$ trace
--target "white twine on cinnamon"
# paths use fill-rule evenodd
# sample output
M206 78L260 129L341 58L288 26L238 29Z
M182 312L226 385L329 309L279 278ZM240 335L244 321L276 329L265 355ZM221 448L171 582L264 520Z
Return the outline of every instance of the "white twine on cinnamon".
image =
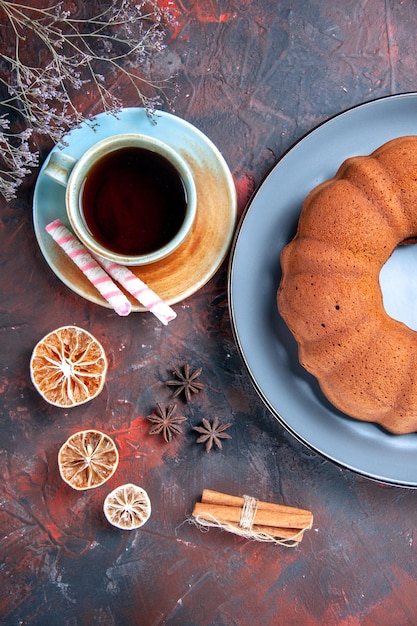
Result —
M244 501L240 520L239 525L242 529L251 531L256 513L257 507L257 499L247 495L243 495Z
M211 513L204 513L204 516L200 515L194 515L189 521L194 523L202 530L207 530L211 527L215 527L245 538L262 542L266 542L289 547L296 547L302 538L303 534L310 526L295 531L293 536L289 538L281 538L259 529L253 529L254 522L258 504L258 499L246 495L242 496L244 500L240 520L238 525L218 520Z

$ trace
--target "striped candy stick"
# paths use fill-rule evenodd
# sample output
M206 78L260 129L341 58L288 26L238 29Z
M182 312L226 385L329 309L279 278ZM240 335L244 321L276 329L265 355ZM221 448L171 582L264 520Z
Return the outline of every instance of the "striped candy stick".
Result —
M176 317L175 311L156 294L141 280L130 270L126 267L103 258L94 254L94 257L110 276L120 284L127 291L137 299L146 309L154 314L162 323L166 325Z
M76 265L99 292L109 303L118 315L123 316L127 316L131 311L131 305L129 301L126 297L87 250L60 220L56 219L47 225L45 229Z

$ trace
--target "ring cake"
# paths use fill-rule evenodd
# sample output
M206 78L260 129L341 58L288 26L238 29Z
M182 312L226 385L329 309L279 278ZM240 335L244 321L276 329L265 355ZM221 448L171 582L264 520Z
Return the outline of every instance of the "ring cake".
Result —
M281 256L282 278L278 291L278 309L298 343L300 363L317 378L323 392L332 404L346 414L360 420L378 423L392 433L401 434L417 431L417 333L389 316L384 309L379 279L380 271L398 245L414 242L417 232L417 135L392 139L370 155L349 158L342 164L334 178L319 185L305 199L295 238L283 249Z

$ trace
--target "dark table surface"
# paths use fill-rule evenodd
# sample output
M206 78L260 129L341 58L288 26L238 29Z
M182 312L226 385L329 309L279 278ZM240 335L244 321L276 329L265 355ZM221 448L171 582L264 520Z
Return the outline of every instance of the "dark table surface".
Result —
M165 328L149 313L136 313L124 318L73 293L52 272L38 248L32 221L33 176L22 188L16 201L1 204L1 405L0 469L0 623L14 625L242 625L409 625L417 623L416 549L414 545L417 494L411 489L380 484L334 464L298 442L267 410L256 393L235 344L229 316L227 286L228 258L212 279L195 294L174 306L178 318ZM223 153L236 183L240 216L250 197L282 155L308 131L339 112L374 98L416 90L416 56L417 6L412 0L321 0L295 1L175 0L170 4L178 19L159 61L177 73L178 94L172 108L165 107L203 131ZM92 332L103 343L111 366L103 393L91 403L66 411L46 404L30 384L29 357L36 342L50 329L74 323ZM315 524L296 549L250 541L216 529L204 533L187 520L204 487L312 510ZM76 493L61 481L56 462L58 448L71 433L84 428L99 428L114 437L120 452L120 467L109 483L95 490ZM165 384L173 368L184 363L204 368L200 378L206 388L187 403L178 400L179 411L188 417L188 430L168 444L158 437L149 436L146 418L158 401L171 402L171 391ZM153 510L150 520L139 531L125 532L110 528L102 514L103 495L121 482L135 482L148 490ZM206 453L190 427L215 416L233 424L222 449ZM126 87L125 106L137 104Z

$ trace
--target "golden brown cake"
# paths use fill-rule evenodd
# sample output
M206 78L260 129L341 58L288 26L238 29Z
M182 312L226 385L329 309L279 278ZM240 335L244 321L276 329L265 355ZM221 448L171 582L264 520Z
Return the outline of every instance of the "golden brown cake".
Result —
M333 405L351 417L380 424L392 433L402 434L417 431L417 333L401 322L394 320L385 312L379 280L380 270L398 245L417 236L417 136L406 136L389 141L370 155L349 158L342 164L334 178L319 185L305 199L295 238L284 249L281 256L282 278L278 291L278 308L298 343L300 363L318 379L321 389Z

